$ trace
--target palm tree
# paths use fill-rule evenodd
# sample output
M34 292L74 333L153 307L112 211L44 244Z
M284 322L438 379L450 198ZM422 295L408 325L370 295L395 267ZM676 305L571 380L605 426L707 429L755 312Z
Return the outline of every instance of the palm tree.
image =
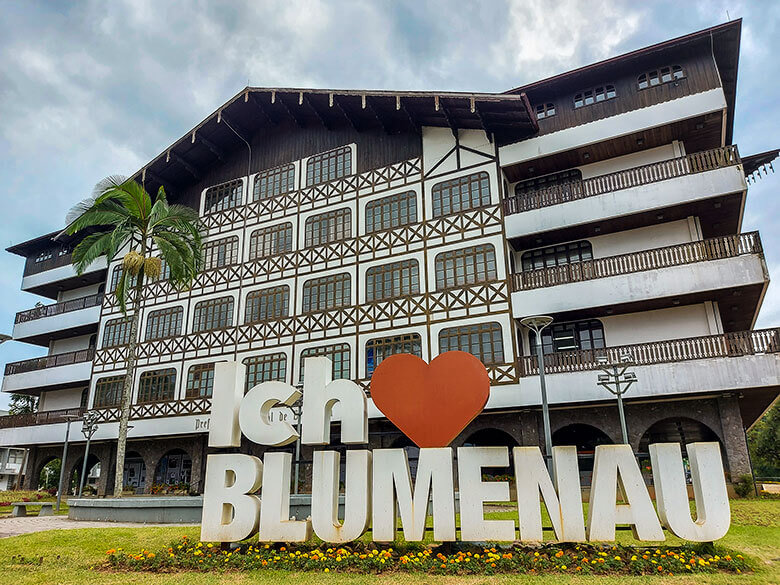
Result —
M121 276L114 292L123 315L127 316L127 301L131 301L132 309L125 375L121 396L114 496L121 496L123 485L123 474L129 418L131 410L132 384L135 366L142 292L145 279L156 279L160 277L163 259L169 268L168 281L179 290L188 288L202 267L202 242L198 213L191 208L180 205L169 205L163 187L159 188L154 203L143 186L131 179L112 175L96 185L91 197L81 202L68 213L66 233L72 235L86 229L91 230L72 251L72 263L77 274L82 274L98 257L105 256L109 262L125 247L130 248L123 259Z

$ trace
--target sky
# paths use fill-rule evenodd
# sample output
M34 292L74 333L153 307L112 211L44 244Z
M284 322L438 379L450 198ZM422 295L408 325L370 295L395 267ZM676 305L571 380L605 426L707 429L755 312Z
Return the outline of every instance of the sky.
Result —
M779 147L780 61L774 58L780 45L780 1L704 1L532 0L444 0L344 1L304 0L208 2L167 0L52 2L0 0L0 198L0 243L2 248L62 228L69 208L89 194L96 183L107 175L132 174L245 86L497 92L736 18L743 18L734 140L743 156ZM780 185L780 176L770 174L750 187L742 231L761 230L770 274L780 277L780 201L773 193ZM15 312L33 307L39 298L19 290L24 259L0 250L0 332L11 333ZM765 298L757 327L780 326L780 286L772 284ZM6 362L44 355L45 349L13 341L0 345L0 373ZM5 407L8 395L0 395L0 409Z

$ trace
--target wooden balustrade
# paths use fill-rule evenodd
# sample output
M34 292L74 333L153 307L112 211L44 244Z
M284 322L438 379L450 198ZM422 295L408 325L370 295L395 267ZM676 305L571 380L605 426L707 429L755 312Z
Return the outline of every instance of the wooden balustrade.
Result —
M15 324L22 323L75 311L91 307L98 306L102 303L103 294L99 293L53 304L36 307L20 312L16 313Z
M643 343L597 349L550 353L544 356L544 365L546 374L596 370L600 368L598 360L605 357L609 363L618 363L622 355L629 354L637 366L660 364L702 359L774 353L780 352L780 327L771 329L735 332L716 335ZM536 356L521 356L518 368L520 376L538 375L538 364Z
M0 416L0 428L11 428L65 422L82 418L85 411L83 408L71 408L63 409L4 416Z
M92 360L94 356L94 348L50 355L17 362L7 363L5 369L5 375L10 375L34 371L54 367L79 363L88 362Z
M736 146L733 145L695 153L684 156L582 180L576 180L546 187L527 193L509 196L504 201L504 210L507 215L532 210L629 188L740 164L741 160Z
M519 291L553 286L563 284L688 264L697 262L727 258L747 254L762 254L763 250L758 231L730 236L724 236L653 249L528 271L513 274L513 291Z

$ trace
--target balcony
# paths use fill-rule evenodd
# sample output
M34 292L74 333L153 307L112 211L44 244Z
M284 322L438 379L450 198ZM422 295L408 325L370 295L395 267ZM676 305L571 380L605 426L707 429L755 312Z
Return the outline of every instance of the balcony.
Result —
M513 292L512 297L513 315L519 318L534 314L556 314L602 307L625 305L625 309L646 310L668 306L664 299L684 299L690 303L716 299L732 308L728 321L738 319L730 329L747 329L751 327L768 280L761 242L757 231L743 234L715 238L519 273L512 275Z
M85 410L81 408L72 408L70 409L65 409L4 416L0 417L0 429L24 427L29 426L51 424L63 422L77 418L82 418Z
M615 400L606 390L597 386L598 357L606 356L610 363L619 362L620 356L627 353L631 355L636 365L631 368L639 380L626 395L627 399L668 398L675 394L692 394L738 392L745 425L749 424L767 408L777 394L777 388L780 384L780 328L762 330L744 331L715 335L610 347L600 349L563 352L548 354L544 356L547 390L551 405L595 401ZM520 380L520 406L538 406L541 402L537 377L538 371L536 356L521 356L518 361ZM504 393L501 386L491 390L490 408L518 405L517 391L509 388Z
M740 159L736 146L727 146L582 180L573 181L538 189L532 192L508 197L503 201L506 220L507 238L525 237L554 230L576 230L597 221L605 233L610 221L621 221L620 230L648 223L635 217L632 224L626 217L677 207L676 211L663 219L668 220L694 215L702 216L705 227L714 222L707 221L713 210L702 202L715 198L732 197L721 202L717 209L718 223L723 224L724 218L730 221L721 228L736 231L741 208L741 194L746 187ZM649 219L653 222L658 222L655 212ZM575 233L570 234L581 236L587 233Z
M66 337L71 337L97 332L103 293L78 298L54 304L38 307L17 313L13 333L14 339L39 345L48 346L50 340Z
M40 390L53 390L80 383L87 383L90 378L94 347L82 350L45 356L17 362L8 363L5 368L5 375L3 379L2 392L12 392L36 393Z
M91 264L83 274L77 275L72 265L72 258L70 250L64 249L53 249L48 258L42 255L27 257L22 284L22 290L50 298L57 298L57 293L61 290L65 290L98 283L105 282L106 276L107 262L104 255Z

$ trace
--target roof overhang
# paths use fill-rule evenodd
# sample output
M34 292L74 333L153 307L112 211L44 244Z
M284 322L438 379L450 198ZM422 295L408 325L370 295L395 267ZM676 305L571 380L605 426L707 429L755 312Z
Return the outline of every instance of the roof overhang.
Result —
M515 94L528 93L534 90L548 88L554 85L587 76L596 75L618 63L645 57L651 54L685 46L710 38L712 53L717 65L728 107L725 133L725 144L732 144L741 30L742 19L736 19L723 24L708 28L582 67L538 81L509 90L506 94Z
M257 134L284 125L295 127L351 128L356 131L381 131L391 134L414 132L421 133L422 127L446 127L454 133L461 129L483 130L499 144L514 142L535 134L539 129L526 94L490 94L486 93L373 91L246 87L134 174L134 178L152 190L161 185L173 191L200 179L207 169L225 158L230 151L241 148Z
M774 171L772 163L780 153L780 149L775 149L760 153L743 157L742 158L743 171L746 178L754 181L760 176L762 171L765 175L768 169Z

